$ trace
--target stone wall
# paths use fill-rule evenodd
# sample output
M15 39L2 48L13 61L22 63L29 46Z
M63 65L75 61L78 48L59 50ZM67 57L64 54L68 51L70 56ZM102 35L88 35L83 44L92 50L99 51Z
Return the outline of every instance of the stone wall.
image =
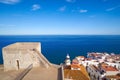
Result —
M21 43L16 43L3 48L2 50L3 56L4 69L5 71L12 70L16 70L23 69L27 68L30 64L33 64L33 67L37 67L39 66L48 64L50 62L46 63L41 64L41 62L46 62L44 58L39 56L42 55L41 52L41 44L39 43L33 43L35 42L31 43L30 42L26 43L28 42L24 43L23 42ZM37 52L34 51L37 50ZM38 51L39 55L37 53Z

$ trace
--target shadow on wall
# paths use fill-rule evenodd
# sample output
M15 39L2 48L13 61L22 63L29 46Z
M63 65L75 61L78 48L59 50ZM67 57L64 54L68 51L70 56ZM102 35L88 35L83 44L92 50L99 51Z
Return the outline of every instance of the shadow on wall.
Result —
M58 68L58 77L57 75L58 79L56 80L62 80L62 72L61 68L62 67Z

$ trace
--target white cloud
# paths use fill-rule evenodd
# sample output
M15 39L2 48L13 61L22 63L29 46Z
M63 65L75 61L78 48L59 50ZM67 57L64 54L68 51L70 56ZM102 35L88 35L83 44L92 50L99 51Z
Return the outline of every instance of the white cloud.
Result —
M107 11L111 11L117 8L112 7L114 8L109 8L105 10Z
M88 12L88 10L84 10L83 9L79 10L80 13L84 13Z
M33 5L32 6L32 10L35 11L40 9L41 8L39 4L35 4Z
M110 11L115 10L115 9L120 7L120 5L118 6L117 6L110 8L106 9L106 11Z
M14 4L20 2L20 0L0 0L0 3L9 4Z
M66 0L66 1L71 3L76 2L76 0Z
M59 10L60 11L62 12L65 11L66 7L67 6L62 6L64 7L60 7Z

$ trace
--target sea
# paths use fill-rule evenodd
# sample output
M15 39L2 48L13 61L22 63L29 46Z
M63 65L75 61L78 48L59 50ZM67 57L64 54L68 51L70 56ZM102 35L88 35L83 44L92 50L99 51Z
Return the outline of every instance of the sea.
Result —
M88 52L106 52L110 54L112 53L119 54L120 54L120 35L1 35L0 38L0 64L3 64L2 52L2 48L10 44L12 44L18 42L41 42L42 52L42 53L51 63L58 64L64 63L64 61L66 57L67 53L68 55L69 53L71 60L75 58L77 56L84 56L86 57Z

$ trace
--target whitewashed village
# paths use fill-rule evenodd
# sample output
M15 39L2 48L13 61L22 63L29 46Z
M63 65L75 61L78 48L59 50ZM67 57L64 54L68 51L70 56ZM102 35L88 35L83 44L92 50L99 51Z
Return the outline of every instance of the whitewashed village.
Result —
M3 48L2 52L3 56L3 65L0 65L0 80L120 80L120 54L115 54L111 53L111 54L106 53L92 52L87 54L87 57L83 56L76 56L72 61L69 54L66 55L66 56L63 64L58 65L51 63L42 55L41 48L41 44L38 42L19 42L7 46Z
M66 61L66 65L72 65L70 66L76 65L80 65L78 66L83 65L86 69L88 76L89 74L90 80L120 80L120 54L115 54L111 53L113 54L104 53L92 52L93 53L88 53L87 58L83 57L85 56L80 56L74 57L76 58L72 60L72 64L69 63L71 62L66 60L65 63ZM75 68L71 68L71 70L80 70L82 69L77 67ZM77 79L77 78L76 76L76 80L79 80L81 79ZM85 79L83 80L87 80L89 79Z

